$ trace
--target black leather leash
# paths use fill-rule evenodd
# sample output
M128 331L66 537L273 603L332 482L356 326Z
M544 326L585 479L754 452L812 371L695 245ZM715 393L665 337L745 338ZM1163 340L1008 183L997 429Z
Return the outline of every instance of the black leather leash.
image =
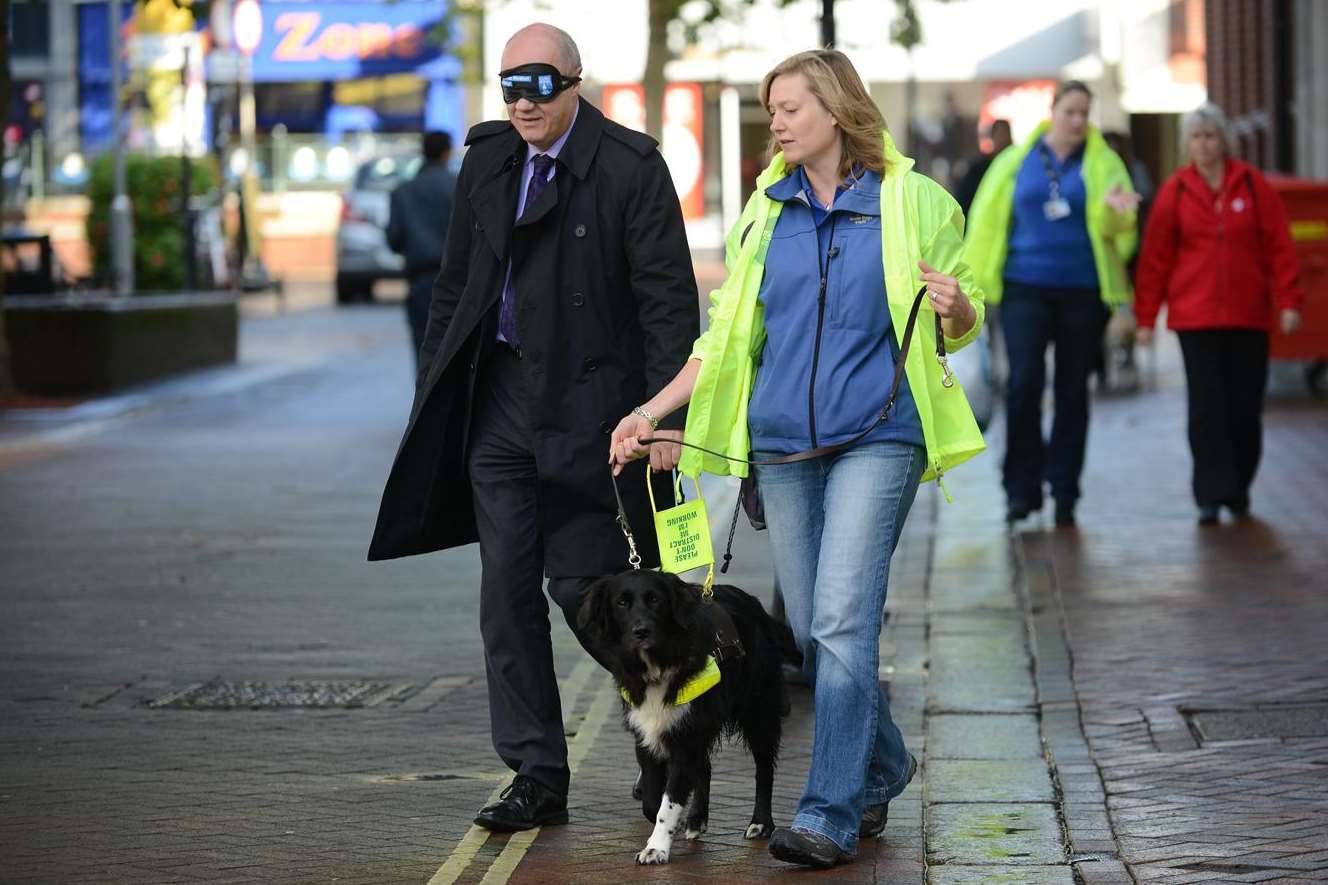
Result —
M616 477L613 471L614 466L610 465L610 476L615 496L617 508L616 522L626 538L629 549L628 562L634 570L640 570L642 560L637 550L635 541L625 509Z

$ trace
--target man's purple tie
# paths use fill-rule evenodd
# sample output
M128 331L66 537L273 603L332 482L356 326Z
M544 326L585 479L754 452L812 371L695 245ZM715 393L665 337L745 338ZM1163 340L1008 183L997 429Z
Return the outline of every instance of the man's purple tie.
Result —
M523 216L530 211L544 190L549 180L548 176L555 159L545 154L536 154L532 159L533 173L528 185L522 212ZM505 293L500 308L499 333L514 349L519 347L516 318L516 298L515 287L513 283Z

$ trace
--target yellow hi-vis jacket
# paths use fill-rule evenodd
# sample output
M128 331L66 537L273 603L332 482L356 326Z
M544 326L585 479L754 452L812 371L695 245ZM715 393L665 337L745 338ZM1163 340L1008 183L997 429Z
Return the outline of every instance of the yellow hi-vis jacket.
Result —
M1119 213L1105 205L1104 198L1114 185L1133 193L1129 173L1120 157L1110 149L1097 129L1089 126L1082 168L1086 194L1086 225L1093 252L1101 298L1106 304L1114 306L1128 303L1132 297L1132 288L1126 266L1137 245L1137 212ZM1006 148L992 162L981 182L969 212L967 231L967 259L989 304L999 304L1003 291L1003 270L1007 256L1016 177L1024 160L1050 126L1050 121L1043 121L1023 143Z
M738 458L749 458L748 404L765 338L762 307L758 298L768 249L783 203L765 195L765 189L787 175L781 153L757 178L756 189L726 241L727 280L710 295L709 326L693 347L692 358L703 361L688 408L685 440ZM914 296L921 286L919 260L955 278L975 309L977 319L972 329L959 339L946 338L947 351L960 349L978 336L985 312L983 297L964 258L963 216L955 200L931 179L912 171L913 160L899 153L888 133L882 132L887 170L882 174L880 198L884 283L896 341L901 344ZM941 479L945 471L983 451L985 444L965 395L958 383L946 389L936 353L934 310L924 298L904 369L922 426L929 462L923 479ZM701 472L747 476L748 466L684 447L678 469L694 478ZM887 392L883 380L881 394L882 406Z

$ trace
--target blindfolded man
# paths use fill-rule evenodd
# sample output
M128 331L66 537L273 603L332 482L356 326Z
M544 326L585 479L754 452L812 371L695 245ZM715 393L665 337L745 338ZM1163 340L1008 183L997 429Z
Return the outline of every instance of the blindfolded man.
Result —
M686 362L699 329L697 292L680 207L669 173L653 139L613 123L580 96L581 56L569 35L547 24L533 24L514 34L503 51L500 79L509 120L479 123L468 134L441 271L435 281L412 414L385 489L369 559L387 559L480 542L481 616L495 750L518 776L500 801L481 810L475 822L500 832L565 822L569 776L560 702L553 663L543 580L571 623L585 589L595 577L623 570L628 556L605 456L614 422L658 391ZM646 466L638 461L618 479L646 568L656 551L644 485ZM676 413L658 435L680 438L686 415ZM659 446L655 468L676 463L676 446ZM670 495L666 474L655 494Z

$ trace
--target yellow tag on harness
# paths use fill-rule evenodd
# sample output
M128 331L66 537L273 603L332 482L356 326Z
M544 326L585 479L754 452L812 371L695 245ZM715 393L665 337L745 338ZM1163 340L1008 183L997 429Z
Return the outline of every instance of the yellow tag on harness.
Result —
M714 656L707 656L706 663L702 670L692 677L678 690L674 705L680 706L688 703L707 692L721 681L721 672ZM631 706L631 699L626 690L620 688L620 693L625 701Z
M692 569L709 566L702 594L709 596L714 580L714 561L711 537L705 506L698 481L696 482L697 498L693 501L678 504L662 511L656 511L650 474L647 470L647 487L654 520L662 571L678 574ZM682 502L681 479L680 473L674 490L676 502Z

